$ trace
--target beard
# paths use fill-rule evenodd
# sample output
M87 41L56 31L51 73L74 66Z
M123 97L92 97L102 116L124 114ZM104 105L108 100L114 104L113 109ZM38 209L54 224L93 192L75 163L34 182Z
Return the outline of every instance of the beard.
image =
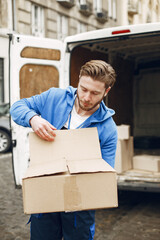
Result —
M78 93L78 89L77 91L77 97L79 106L82 110L86 111L90 111L94 109L95 107L96 110L99 108L98 106L101 102L103 99L105 95L105 93L101 99L93 104L92 103L88 101L88 102L81 100ZM97 106L98 108L96 109L96 108Z

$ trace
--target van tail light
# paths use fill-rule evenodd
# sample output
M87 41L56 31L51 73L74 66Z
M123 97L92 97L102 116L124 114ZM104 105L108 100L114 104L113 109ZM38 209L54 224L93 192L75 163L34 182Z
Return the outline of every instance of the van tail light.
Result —
M130 33L131 31L128 29L123 30L113 31L112 34L113 35L126 33Z

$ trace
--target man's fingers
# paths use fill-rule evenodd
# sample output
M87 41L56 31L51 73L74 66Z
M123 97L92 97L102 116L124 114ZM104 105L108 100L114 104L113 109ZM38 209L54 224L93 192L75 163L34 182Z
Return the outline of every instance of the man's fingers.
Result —
M53 141L56 136L55 131L56 130L52 130L56 128L53 127L52 129L51 126L47 123L43 124L42 124L35 130L34 130L37 135L43 139L49 141Z
M55 129L56 131L56 128L50 124L46 126L45 129L48 134L54 137L56 136Z
M53 141L56 136L55 132L56 128L46 120L36 115L32 119L31 117L30 123L33 130L38 136L45 140L49 141Z
M36 134L41 138L45 140L47 140L44 138L46 138L44 134L42 133L44 132L39 131L35 131Z
M49 141L53 141L56 135L55 134L53 135L52 133L52 135L47 131L45 129L43 133L45 137L45 140Z
M46 129L48 130L44 129L43 132L45 136L48 141L53 141L56 136L56 133L54 132L55 130Z
M47 141L53 141L56 135L54 136L50 134L44 129L42 130L37 131L37 135L43 139Z

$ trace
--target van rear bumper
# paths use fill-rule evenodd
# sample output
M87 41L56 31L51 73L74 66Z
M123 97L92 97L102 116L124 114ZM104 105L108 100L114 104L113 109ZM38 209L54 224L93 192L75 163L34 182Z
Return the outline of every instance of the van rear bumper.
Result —
M119 190L124 190L139 191L156 192L160 192L160 173L158 172L155 173L151 172L152 173L145 171L146 172L132 170L128 170L130 171L127 171L117 175L118 187Z

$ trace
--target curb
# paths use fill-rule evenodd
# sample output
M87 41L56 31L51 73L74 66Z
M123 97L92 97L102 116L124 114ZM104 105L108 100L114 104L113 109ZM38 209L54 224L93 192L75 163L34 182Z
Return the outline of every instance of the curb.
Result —
M12 153L5 153L3 154L4 153L0 154L0 159L4 158L2 159L7 158L8 158L12 156Z

